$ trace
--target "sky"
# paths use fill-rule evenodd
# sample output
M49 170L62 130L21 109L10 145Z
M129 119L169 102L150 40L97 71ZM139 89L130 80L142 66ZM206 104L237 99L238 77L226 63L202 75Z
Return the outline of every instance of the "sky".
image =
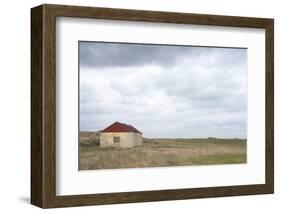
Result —
M204 138L208 137L229 138L247 138L247 49L237 48L224 48L189 46L156 45L140 44L89 42L80 42L79 47L80 114L80 131L100 131L116 121L132 125L142 132L144 137L151 138Z

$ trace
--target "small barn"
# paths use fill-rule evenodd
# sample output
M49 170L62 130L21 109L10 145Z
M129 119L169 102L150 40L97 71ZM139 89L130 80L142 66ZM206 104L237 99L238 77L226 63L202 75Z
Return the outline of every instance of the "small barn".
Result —
M118 122L115 122L100 132L100 146L103 147L108 147L112 146L121 147L131 147L138 146L142 145L142 133L134 127L130 125Z

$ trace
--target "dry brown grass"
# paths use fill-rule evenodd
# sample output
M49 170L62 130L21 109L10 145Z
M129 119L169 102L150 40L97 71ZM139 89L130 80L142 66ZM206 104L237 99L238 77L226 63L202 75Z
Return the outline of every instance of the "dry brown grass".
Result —
M152 167L173 166L196 165L230 164L242 163L246 163L246 140L238 139L218 139L214 138L202 139L170 139L166 138L160 139L144 139L143 146L131 148L117 148L113 147L103 148L99 147L99 137L98 133L92 132L82 132L80 135L80 157L79 161L81 170L102 169L131 168Z

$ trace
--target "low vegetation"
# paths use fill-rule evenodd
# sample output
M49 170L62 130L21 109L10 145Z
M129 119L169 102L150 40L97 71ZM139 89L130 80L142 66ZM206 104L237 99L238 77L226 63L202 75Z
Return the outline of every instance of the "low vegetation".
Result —
M131 168L152 167L173 166L196 165L232 164L246 163L246 139L220 139L216 138L196 139L180 139L160 138L158 139L144 138L142 146L130 148L121 148L111 147L103 148L99 147L99 133L95 132L80 132L80 140L79 153L80 157L79 161L81 170L104 169Z

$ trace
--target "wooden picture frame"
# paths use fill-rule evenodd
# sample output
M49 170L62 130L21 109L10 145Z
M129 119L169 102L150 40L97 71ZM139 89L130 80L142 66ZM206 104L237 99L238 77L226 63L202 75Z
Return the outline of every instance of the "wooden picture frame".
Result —
M142 202L172 200L215 197L260 194L274 193L274 31L274 24L273 19L241 17L209 15L163 12L89 7L54 5L45 4L31 9L31 204L44 208L108 204ZM56 17L65 17L118 20L169 23L235 27L258 28L265 29L266 41L265 57L266 65L266 115L265 122L266 126L265 169L265 184L242 185L200 188L159 190L153 191L141 191L114 193L88 194L61 196L56 196L56 38Z

